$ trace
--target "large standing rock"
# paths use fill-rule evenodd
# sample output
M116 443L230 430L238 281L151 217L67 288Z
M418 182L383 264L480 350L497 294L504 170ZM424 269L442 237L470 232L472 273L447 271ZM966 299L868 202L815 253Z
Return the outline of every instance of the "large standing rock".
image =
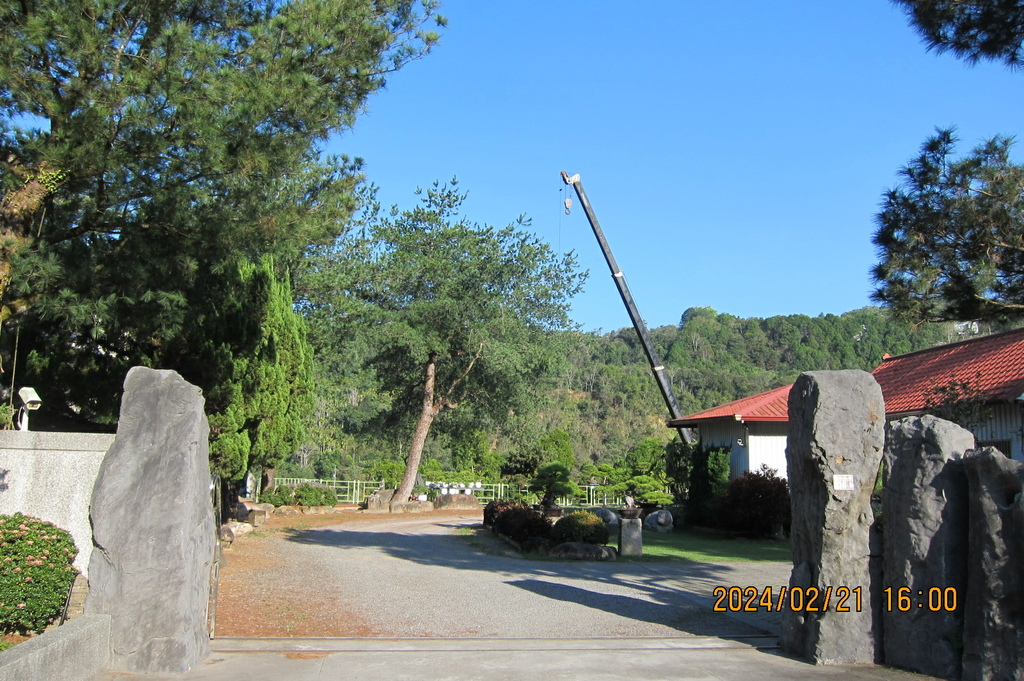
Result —
M927 415L902 419L890 426L885 455L889 465L888 478L883 492L884 586L890 588L887 606L882 608L885 664L943 678L959 678L963 625L963 598L954 612L928 608L929 596L938 596L934 589L954 588L962 595L967 585L968 524L968 499L967 478L960 458L976 444L973 434L953 423ZM900 588L908 589L913 607L907 612L900 612Z
M819 664L872 663L876 657L875 625L870 608L869 533L873 520L870 500L881 457L884 438L885 413L881 390L870 373L850 370L805 373L798 378L789 395L790 426L787 450L787 467L792 503L792 546L794 566L789 588L807 590L813 586L821 592L814 605L822 607L828 588L833 594L826 612L784 610L781 643L784 650ZM836 588L859 589L860 612L852 595L845 603L850 612L836 612Z
M208 427L201 391L183 380L177 373L134 367L126 377L116 438L103 462L93 491L90 513L95 547L90 561L90 590L85 611L112 615L111 642L113 667L135 672L186 672L209 653L209 642L206 618L210 586L210 572L216 537L210 493L211 480L208 457Z
M1018 681L1024 678L1024 499L1024 463L1008 459L995 448L987 447L970 453L963 461L968 481L970 496L968 570L967 593L959 595L965 599L963 673L963 681Z

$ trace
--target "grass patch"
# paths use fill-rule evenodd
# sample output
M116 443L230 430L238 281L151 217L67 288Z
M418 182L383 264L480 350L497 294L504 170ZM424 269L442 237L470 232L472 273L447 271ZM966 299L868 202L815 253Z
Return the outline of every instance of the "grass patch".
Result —
M643 557L619 557L622 561L674 561L681 560L699 562L751 562L774 561L788 562L792 560L791 548L788 541L768 540L754 540L724 537L684 530L676 530L669 533L643 532Z

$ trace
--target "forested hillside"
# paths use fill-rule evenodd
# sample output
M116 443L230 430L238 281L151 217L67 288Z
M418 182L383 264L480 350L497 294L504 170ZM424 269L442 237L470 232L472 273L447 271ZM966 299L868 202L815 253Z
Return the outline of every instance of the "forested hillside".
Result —
M663 425L667 413L632 327L605 334L565 332L550 335L551 353L564 355L545 385L538 385L531 408L514 412L499 424L471 412L440 422L426 449L424 474L427 479L461 471L468 477L528 476L543 461L571 458L577 467L614 461L647 438L667 441L674 434ZM995 325L921 324L917 329L894 320L879 308L869 307L838 315L796 315L743 319L708 308L690 308L683 313L679 325L655 328L650 332L666 367L683 412L689 413L789 383L802 371L833 369L873 369L886 353L895 355L1002 329ZM318 366L320 386L335 382L339 391L332 396L322 390L314 436L285 470L289 473L349 477L393 475L402 461L410 433L388 418L388 397L375 388L380 385L371 365L360 368L360 354L368 351L355 336L347 346L348 362L343 366Z

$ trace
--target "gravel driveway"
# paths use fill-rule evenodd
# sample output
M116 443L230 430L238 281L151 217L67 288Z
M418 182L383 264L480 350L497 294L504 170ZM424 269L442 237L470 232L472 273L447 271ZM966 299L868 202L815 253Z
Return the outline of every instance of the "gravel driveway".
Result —
M536 638L754 636L777 632L777 616L758 614L743 618L711 612L713 586L775 586L787 583L790 567L787 563L603 563L530 560L521 558L479 527L480 514L377 516L361 515L336 526L302 529L242 541L261 542L260 553L287 557L289 589L303 586L327 607L337 606L336 617L359 621L359 636L397 637Z

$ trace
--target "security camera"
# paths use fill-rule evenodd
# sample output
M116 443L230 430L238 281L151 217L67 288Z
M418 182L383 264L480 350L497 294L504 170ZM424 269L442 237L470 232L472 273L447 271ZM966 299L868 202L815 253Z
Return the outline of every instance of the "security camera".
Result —
M38 410L42 404L42 400L34 389L30 387L24 387L19 390L18 395L25 408L29 410Z

